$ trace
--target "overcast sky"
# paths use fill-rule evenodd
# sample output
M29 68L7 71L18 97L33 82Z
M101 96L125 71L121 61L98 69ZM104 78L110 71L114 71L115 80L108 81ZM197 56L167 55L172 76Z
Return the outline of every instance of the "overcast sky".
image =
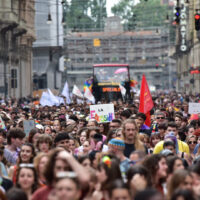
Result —
M121 0L107 0L107 15L109 16L113 16L113 14L111 12L111 7L112 7L120 1Z

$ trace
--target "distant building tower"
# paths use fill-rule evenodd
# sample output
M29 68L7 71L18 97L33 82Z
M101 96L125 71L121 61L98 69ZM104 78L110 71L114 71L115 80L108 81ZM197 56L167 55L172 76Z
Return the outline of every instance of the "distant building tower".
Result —
M104 27L104 32L123 32L123 26L122 26L120 17L116 16L112 16L114 17L110 17L106 19L105 28Z

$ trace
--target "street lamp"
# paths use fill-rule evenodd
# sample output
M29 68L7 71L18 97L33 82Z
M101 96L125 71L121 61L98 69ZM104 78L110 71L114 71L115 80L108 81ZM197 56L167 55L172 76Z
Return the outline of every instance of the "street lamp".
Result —
M48 14L47 24L51 24L52 22L52 20L50 12Z

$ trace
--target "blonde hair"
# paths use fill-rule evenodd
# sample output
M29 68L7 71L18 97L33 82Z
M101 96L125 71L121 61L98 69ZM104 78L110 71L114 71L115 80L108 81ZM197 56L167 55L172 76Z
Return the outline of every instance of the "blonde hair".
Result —
M138 150L145 151L145 149L144 144L140 141L139 136L139 131L136 123L135 120L131 119L128 119L124 121L122 125L122 132L124 142L126 138L125 135L125 128L126 124L133 124L135 126L136 132L135 137L134 135L134 140L135 150Z
M186 138L186 143L188 143L191 138L194 138L196 141L197 139L196 135L188 135Z

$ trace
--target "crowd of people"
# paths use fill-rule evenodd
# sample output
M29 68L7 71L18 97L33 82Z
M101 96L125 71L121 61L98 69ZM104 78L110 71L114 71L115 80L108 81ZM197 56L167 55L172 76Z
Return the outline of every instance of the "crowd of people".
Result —
M15 200L133 200L200 200L200 115L188 113L188 102L199 102L199 96L180 94L174 92L153 94L154 107L151 111L151 126L145 125L146 115L138 111L139 105L139 98L135 97L132 102L113 101L115 112L115 117L111 122L99 123L94 119L90 119L90 105L86 103L80 105L75 102L69 105L51 106L40 106L36 100L32 98L2 100L0 106L0 115L6 128L0 130L0 199ZM35 120L35 127L27 134L24 130L24 120Z

